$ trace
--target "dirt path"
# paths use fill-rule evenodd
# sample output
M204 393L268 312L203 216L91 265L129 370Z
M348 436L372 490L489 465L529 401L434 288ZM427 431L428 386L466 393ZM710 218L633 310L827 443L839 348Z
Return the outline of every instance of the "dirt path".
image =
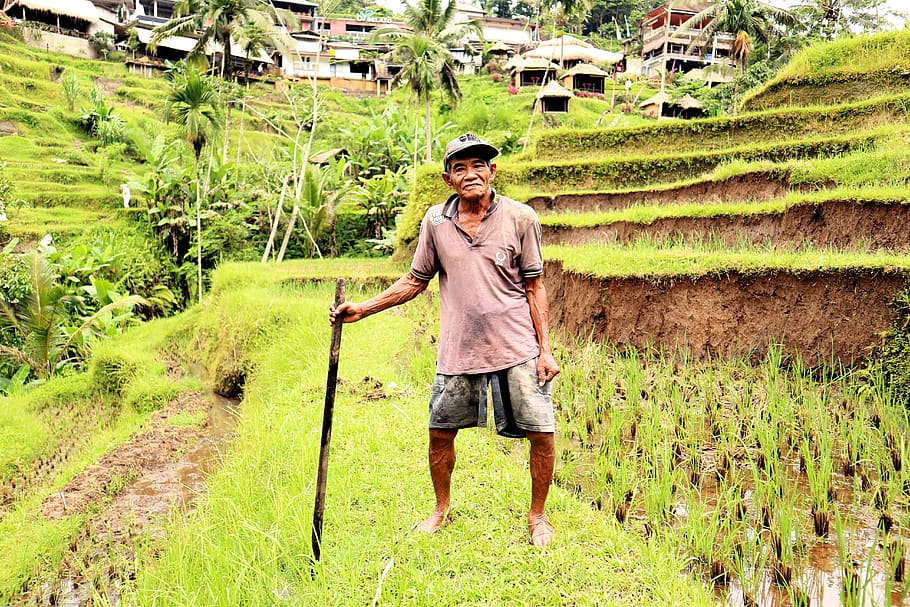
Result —
M858 202L847 200L836 200L818 204L800 204L779 212L750 215L733 215L710 217L671 217L658 219L649 224L626 222L616 222L600 226L577 228L558 226L543 226L544 243L574 245L592 242L630 242L643 235L657 240L680 235L687 241L717 238L727 246L734 246L740 243L758 244L770 242L782 246L797 246L807 243L820 247L846 248L855 250L906 249L910 244L910 232L905 227L910 224L910 205L899 202Z
M762 355L770 342L783 343L787 352L799 354L805 363L812 365L835 359L850 364L862 359L892 318L891 302L904 285L906 277L898 273L875 270L843 272L815 272L798 275L780 272L749 276L733 272L723 276L658 282L635 278L599 279L564 271L559 261L545 263L552 324L555 329L571 336L586 337L639 347L651 345L671 347L684 344L697 356L715 355L728 356Z
M588 212L618 209L637 204L679 204L691 202L754 201L763 201L781 197L789 192L788 178L768 172L755 172L716 181L708 180L671 189L636 190L625 192L581 194L569 194L535 197L526 202L539 213L554 212Z
M134 546L139 538L158 537L163 520L173 509L187 506L205 490L205 476L217 463L219 445L229 438L232 421L224 419L225 411L213 405L210 398L198 392L185 392L150 417L144 428L72 479L62 490L46 498L39 510L40 515L51 521L77 514L88 514L87 522L55 574L38 587L27 592L22 603L44 605L87 605L92 586L103 589L111 603L117 603L119 582L135 565Z

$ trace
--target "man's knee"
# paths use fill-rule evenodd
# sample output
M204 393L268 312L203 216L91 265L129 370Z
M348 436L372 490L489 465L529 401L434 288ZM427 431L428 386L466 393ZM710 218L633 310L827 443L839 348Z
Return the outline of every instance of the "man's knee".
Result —
M432 428L429 430L430 448L444 448L453 444L456 435L458 431L457 429L436 429Z
M543 448L552 449L554 445L554 432L535 432L527 431L526 436L531 444L532 448Z

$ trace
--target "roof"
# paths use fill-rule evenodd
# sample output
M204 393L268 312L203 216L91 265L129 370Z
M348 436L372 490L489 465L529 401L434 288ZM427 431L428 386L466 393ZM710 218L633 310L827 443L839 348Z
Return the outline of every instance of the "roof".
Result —
M171 36L157 43L159 47L174 49L189 53L197 44L197 39L183 36ZM148 44L152 37L154 31L145 28L137 27L136 29L139 40L144 44ZM232 56L247 60L247 54L237 42L232 40ZM252 60L267 64L273 64L274 62L264 51L260 50L258 55L252 58ZM209 43L206 48L206 54L211 55L222 50L220 44Z
M680 99L673 102L673 104L681 107L684 109L702 108L704 107L703 103L693 97L688 93Z
M541 42L536 48L523 53L523 57L540 57L555 61L563 60L576 61L582 61L599 64L615 64L623 58L623 53L616 53L599 49L590 43L571 36L565 35Z
M564 78L569 76L584 75L593 76L608 77L609 75L604 71L594 65L582 63L575 66L561 76Z
M653 96L639 103L639 107L646 107L650 105L656 105L663 104L667 103L669 99L669 95L665 92L659 92Z
M546 59L535 57L526 58L515 68L519 71L536 70L557 70L559 66Z
M672 13L677 14L685 13L694 15L715 4L711 2L689 1L683 1L681 2L677 0L672 7ZM657 7L643 17L642 22L665 13L668 3Z
M134 0L91 0L96 7L108 10L115 13L121 5L125 5L127 10L131 12L134 10Z
M513 48L501 41L497 41L488 51L490 53L496 53L500 52L504 53L508 53L515 52Z
M8 0L3 8L7 11L17 6L21 6L32 10L43 11L66 16L96 24L99 20L95 6L88 0Z
M564 97L568 98L573 97L573 93L565 88L555 81L551 81L543 87L538 93L536 98L539 99L547 97Z
M514 69L519 70L523 67L524 63L524 59L519 55L516 54L511 56L505 64L504 67L505 69L510 70Z

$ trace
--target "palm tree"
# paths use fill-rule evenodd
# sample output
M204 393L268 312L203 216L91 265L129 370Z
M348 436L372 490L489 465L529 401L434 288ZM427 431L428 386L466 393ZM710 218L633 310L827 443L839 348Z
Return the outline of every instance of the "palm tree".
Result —
M196 205L198 296L200 302L202 297L201 215L201 194L199 168L200 155L207 142L221 124L220 106L216 90L210 81L193 69L188 69L184 77L176 80L165 104L165 120L180 125L186 139L193 148L195 157Z
M704 45L717 31L731 32L734 36L733 52L740 74L744 72L753 44L753 39L757 39L766 44L770 44L775 21L785 25L794 24L794 18L789 11L755 0L721 0L696 14L681 25L680 29L700 28L699 33L689 45L689 52L697 46Z
M457 70L456 61L450 49L466 45L466 39L471 33L482 39L482 28L477 20L455 23L456 6L454 0L422 0L416 4L409 4L405 10L405 21L411 30L405 30L395 27L378 28L370 39L377 41L391 41L394 47L392 55L403 64L403 69L395 76L393 83L398 84L406 82L418 99L424 103L425 123L426 161L430 162L432 153L432 138L430 118L430 100L433 93L440 89L455 105L461 99L461 93L457 80Z
M234 40L246 23L256 21L261 23L266 17L274 22L277 18L276 10L268 0L178 0L174 7L173 18L155 29L149 46L153 49L164 39L174 36L198 36L196 44L190 52L190 57L206 56L210 43L218 45L223 50L220 71L222 77L231 72L228 68L232 61L232 47Z

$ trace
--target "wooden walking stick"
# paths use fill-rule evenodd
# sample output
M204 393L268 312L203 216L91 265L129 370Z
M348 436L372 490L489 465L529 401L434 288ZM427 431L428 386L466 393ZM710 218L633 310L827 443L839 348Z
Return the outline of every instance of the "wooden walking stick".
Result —
M332 327L332 335L329 359L319 460L313 521L312 546L314 561L319 561L321 554L321 541L325 500L328 460L335 395L337 383L337 375L343 318L337 316ZM336 288L334 304L336 308L345 301L345 281L342 277L336 281Z

